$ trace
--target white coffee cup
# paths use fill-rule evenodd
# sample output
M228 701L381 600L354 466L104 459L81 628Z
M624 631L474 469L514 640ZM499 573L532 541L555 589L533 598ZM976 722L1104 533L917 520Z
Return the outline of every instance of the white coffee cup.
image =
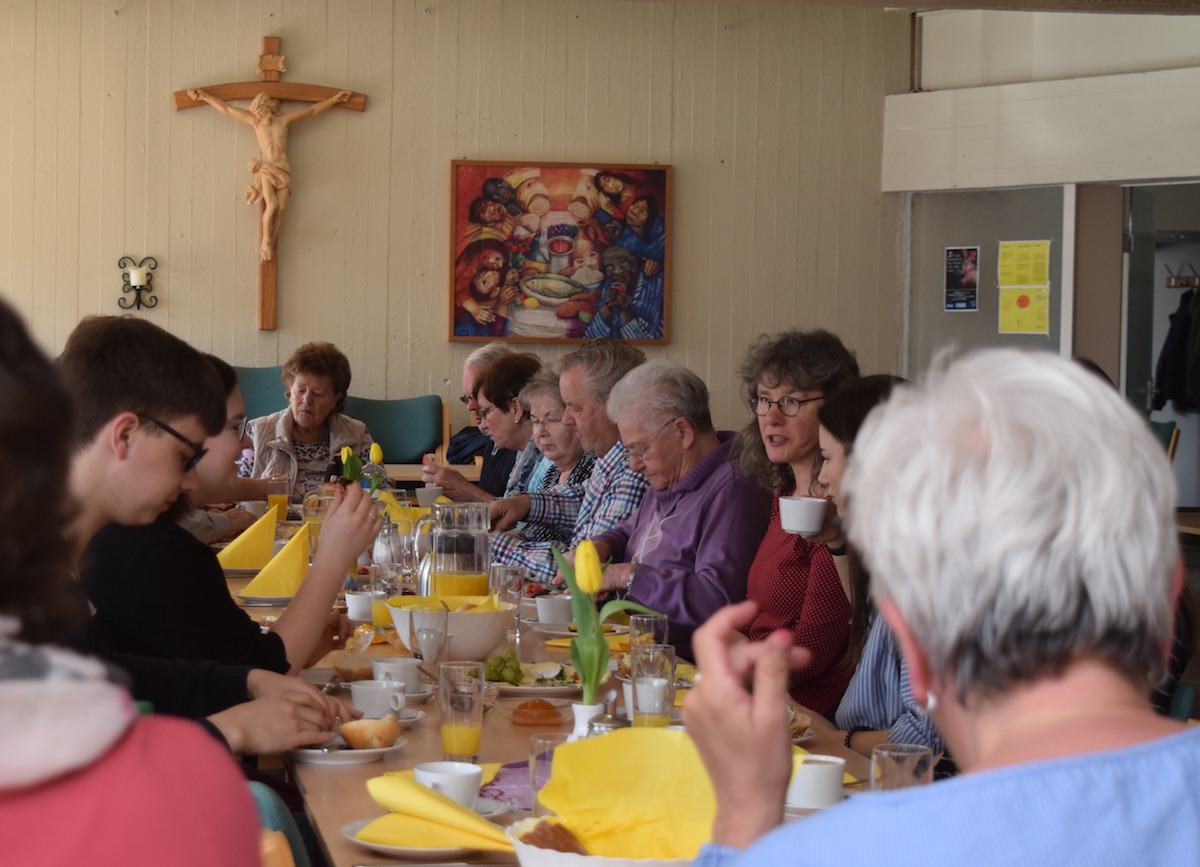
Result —
M544 623L558 623L571 622L573 618L570 595L555 594L536 597L536 605L538 621Z
M267 512L267 502L264 500L251 500L247 501L242 501L238 503L238 507L247 512L256 518L261 518Z
M414 658L400 657L402 658L381 658L372 660L373 677L378 681L391 681L403 684L405 694L412 694L418 692L421 686L419 669L420 661Z
M845 769L845 759L837 756L796 754L794 758L793 774L784 799L787 806L809 809L819 809L830 806L840 801L843 796L842 786Z
M351 681L352 705L367 717L378 718L390 713L396 714L405 707L405 684L398 682L377 680Z
M417 764L414 769L414 777L417 782L434 790L469 808L473 807L480 791L482 778L482 768L478 765L465 762L446 761Z
M820 532L824 524L825 514L828 503L824 498L789 496L779 497L781 526L784 531L793 534L812 535Z
M360 590L362 591L346 591L345 595L347 608L347 616L354 621L366 623L373 623L373 616L372 603L376 601L382 602L386 600L386 592L380 591Z
M417 500L420 507L425 508L432 506L437 499L443 495L443 487L426 486L428 487L419 487L415 489Z

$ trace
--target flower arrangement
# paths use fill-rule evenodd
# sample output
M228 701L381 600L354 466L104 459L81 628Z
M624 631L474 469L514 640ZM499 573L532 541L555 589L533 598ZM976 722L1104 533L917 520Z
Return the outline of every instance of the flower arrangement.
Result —
M607 564L601 565L595 545L588 539L576 546L573 567L555 547L553 550L555 560L570 589L573 615L578 632L571 642L571 654L582 688L582 704L595 704L597 691L607 672L610 649L603 627L605 620L618 611L634 611L650 614L659 613L640 604L624 600L609 600L597 613L596 596L602 588L602 574Z
M369 481L369 492L373 493L384 485L387 480L382 468L383 453L379 443L372 443L369 454L370 464L377 468L366 480L363 476L363 462L354 452L351 446L343 446L341 456L344 478L361 484L364 481Z

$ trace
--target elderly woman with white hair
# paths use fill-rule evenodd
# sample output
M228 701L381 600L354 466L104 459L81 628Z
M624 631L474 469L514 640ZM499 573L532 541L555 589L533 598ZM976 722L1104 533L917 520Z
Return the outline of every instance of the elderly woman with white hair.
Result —
M694 372L664 360L655 360L633 369L612 389L607 412L619 429L631 469L641 472L652 489L631 517L594 539L602 562L611 557L614 562L604 573L604 589L624 592L628 598L668 615L671 641L680 657L692 659L691 634L719 608L746 598L746 573L768 525L770 494L730 461L731 432L718 432L712 425L706 385Z
M845 473L849 541L862 551L872 575L872 592L908 664L914 696L935 719L964 774L929 786L860 797L777 831L792 761L783 704L788 665L801 661L783 634L752 644L729 640L753 611L750 603L720 611L695 637L703 679L688 696L684 719L713 779L718 807L712 838L695 863L796 864L1194 864L1200 861L1200 802L1193 796L1200 769L1200 734L1152 711L1147 686L1161 676L1171 640L1172 614L1184 580L1174 516L1176 489L1170 465L1143 420L1115 391L1074 363L1051 354L990 349L936 371L922 388L901 388L866 420Z

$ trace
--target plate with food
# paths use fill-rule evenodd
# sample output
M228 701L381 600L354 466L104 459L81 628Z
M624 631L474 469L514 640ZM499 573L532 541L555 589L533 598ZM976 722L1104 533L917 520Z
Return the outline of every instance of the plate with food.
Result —
M577 672L572 665L549 661L545 662L522 663L516 660L516 654L511 648L500 655L489 658L485 664L485 676L488 681L498 682L501 696L545 696L570 695L578 692L581 688Z
M379 854L389 855L407 859L419 859L431 861L441 860L465 854L473 850L462 848L425 848L394 846L362 840L357 837L358 832L374 821L374 817L350 822L343 826L341 831L344 838Z
M811 728L812 718L808 713L804 712L789 703L788 708L790 717L789 726L793 744L799 744L812 739L816 735L815 730Z
M514 725L536 727L557 727L566 722L569 715L566 711L568 703L564 701L555 702L542 698L531 698L521 702L508 711L508 716Z
M578 633L577 623L571 622L540 622L536 620L527 620L527 625L536 630L547 634L553 637L575 637ZM605 622L604 627L605 634L614 635L629 633L629 626Z
M331 741L320 747L295 749L288 752L296 761L313 764L338 765L366 764L380 761L386 756L405 746L407 742L406 738L395 737L391 746L365 746L358 748L351 746L340 733ZM359 739L358 735L350 733L351 740L361 744L379 743L378 737L365 737ZM399 724L392 717L392 724L387 728L392 729L398 734L400 730ZM383 720L358 720L354 723L379 723ZM354 724L344 724L343 729ZM383 742L389 739L385 734Z
M535 298L543 305L557 307L578 293L587 291L585 287L576 281L558 274L547 273L525 276L520 282L520 288L528 295Z
M282 607L288 605L292 600L293 596L266 596L248 595L241 591L237 591L233 594L243 605L248 606Z

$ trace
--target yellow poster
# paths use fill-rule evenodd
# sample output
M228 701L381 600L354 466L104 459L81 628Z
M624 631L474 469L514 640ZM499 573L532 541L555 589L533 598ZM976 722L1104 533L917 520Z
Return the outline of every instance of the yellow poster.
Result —
M1000 292L999 333L1049 334L1049 291L1048 287L1016 288L1001 287Z
M1049 280L1050 240L1043 241L1007 241L999 243L998 268L998 282L1001 287L1048 287Z

